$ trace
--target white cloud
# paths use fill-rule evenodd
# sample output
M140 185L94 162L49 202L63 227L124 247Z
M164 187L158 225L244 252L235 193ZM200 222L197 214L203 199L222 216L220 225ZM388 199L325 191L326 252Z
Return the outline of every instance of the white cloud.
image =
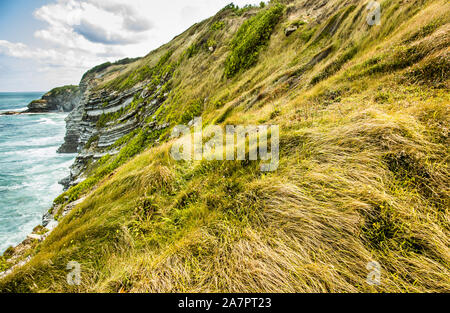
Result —
M53 49L32 48L22 43L14 43L0 39L0 53L12 57L24 59L31 59L48 68L55 67L80 68L84 68L101 61L102 58L99 57L95 54L91 54L75 50L68 50L64 51Z
M56 75L60 75L66 69L65 79L69 73L80 76L79 73L106 61L113 61L121 58L142 56L170 40L193 24L202 20L214 14L233 0L192 0L188 2L184 0L57 0L34 11L34 17L44 22L46 26L35 31L34 36L41 40L40 48L30 47L23 43L0 40L0 53L17 58L34 60L38 64L40 72L47 71L52 81L58 80ZM256 4L261 0L236 0L232 2L242 6L247 3ZM73 77L73 83L81 77Z
M45 22L49 25L46 29L36 31L35 36L59 45L63 47L72 48L76 47L95 52L102 48L100 45L126 45L140 42L146 38L141 33L151 29L151 24L148 19L142 16L128 3L112 2L108 1L90 0L77 1L73 0L61 0L56 3L43 6L34 13L35 17Z

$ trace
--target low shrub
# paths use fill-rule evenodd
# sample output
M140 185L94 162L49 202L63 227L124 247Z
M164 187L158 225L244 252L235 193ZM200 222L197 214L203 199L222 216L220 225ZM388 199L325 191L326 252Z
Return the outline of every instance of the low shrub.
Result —
M224 28L225 26L225 22L221 21L219 21L215 22L211 27L211 30L214 31L220 30Z
M231 53L227 58L225 64L225 75L228 79L234 76L240 71L245 70L251 67L257 62L261 48L266 45L272 33L274 28L279 21L283 12L284 6L277 4L263 10L255 16L244 22L235 35L231 43Z

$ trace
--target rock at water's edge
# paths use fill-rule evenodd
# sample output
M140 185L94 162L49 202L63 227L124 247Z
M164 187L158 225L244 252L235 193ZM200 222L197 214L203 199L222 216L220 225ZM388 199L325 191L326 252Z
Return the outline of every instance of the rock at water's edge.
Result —
M28 110L23 113L36 113L59 112L71 112L77 105L81 101L81 96L80 87L73 85L68 86L60 87L52 89L52 90L44 95L41 99L32 101L28 106Z

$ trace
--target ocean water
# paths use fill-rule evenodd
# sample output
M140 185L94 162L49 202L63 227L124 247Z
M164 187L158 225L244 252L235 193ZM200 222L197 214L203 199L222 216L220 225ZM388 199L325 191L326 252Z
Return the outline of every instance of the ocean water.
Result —
M11 245L16 245L26 238L33 228L41 223L42 216L51 206L52 202L64 189L57 182L69 174L69 167L73 162L75 155L56 154L56 150L63 142L65 131L65 121L66 113L51 113L49 114L41 114L6 116L0 116L0 254ZM29 102L41 97L44 93L0 93L0 111L19 111L24 110Z

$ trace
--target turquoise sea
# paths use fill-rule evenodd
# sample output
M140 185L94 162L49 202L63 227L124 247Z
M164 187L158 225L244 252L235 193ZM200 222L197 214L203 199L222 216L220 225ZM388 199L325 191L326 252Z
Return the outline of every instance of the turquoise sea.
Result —
M65 131L65 121L66 113L52 113L50 114L43 114L0 116L0 254L11 245L16 245L26 238L33 228L41 223L41 219L44 212L49 209L54 198L62 192L62 187L57 181L69 175L69 167L72 163L75 156L71 155L57 154L56 151L63 142ZM35 99L39 99L44 93L0 93L0 111L19 111L24 110L29 102Z

